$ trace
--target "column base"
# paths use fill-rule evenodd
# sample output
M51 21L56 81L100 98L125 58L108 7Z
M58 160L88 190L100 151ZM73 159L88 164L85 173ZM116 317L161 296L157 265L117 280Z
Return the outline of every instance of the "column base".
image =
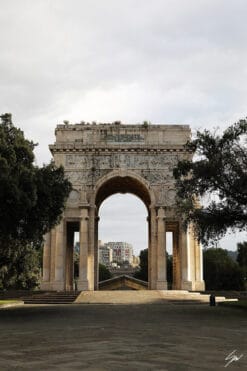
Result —
M40 285L40 289L43 291L50 291L51 289L51 282L44 282L42 281Z
M181 289L184 290L193 291L193 282L191 281L182 281L181 285Z
M156 284L156 290L167 290L168 288L167 281L157 281Z
M205 291L205 281L203 280L201 281L196 281L194 285L195 285L195 286L194 290L197 291Z
M194 291L205 291L205 282L203 281L193 281L195 282L189 281L182 281L181 289L183 290Z
M89 291L90 289L89 290L89 285L88 280L78 280L77 283L77 287L78 291Z
M47 282L43 281L40 286L41 290L48 291L63 291L65 290L64 286L64 282Z

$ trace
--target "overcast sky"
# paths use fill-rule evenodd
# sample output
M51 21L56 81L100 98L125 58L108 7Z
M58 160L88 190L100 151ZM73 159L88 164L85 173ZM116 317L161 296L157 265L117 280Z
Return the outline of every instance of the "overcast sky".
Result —
M82 121L110 121L120 120L126 123L137 123L147 119L153 123L165 123L190 124L193 130L218 127L223 130L226 126L246 116L247 100L247 0L93 0L0 0L0 92L1 112L11 112L15 124L23 129L28 137L39 144L36 153L38 164L47 163L51 158L47 144L54 143L54 127L65 119L73 123ZM112 236L113 214L127 214L126 202L118 200L119 213L114 202L109 199L103 204L108 220L101 224L102 236ZM134 219L138 221L143 213L143 204L139 207L132 205ZM224 247L233 248L232 244L245 237L240 233L235 239L227 237ZM136 245L135 232L124 233L124 237ZM138 249L146 243L138 236ZM140 226L134 230L142 231Z

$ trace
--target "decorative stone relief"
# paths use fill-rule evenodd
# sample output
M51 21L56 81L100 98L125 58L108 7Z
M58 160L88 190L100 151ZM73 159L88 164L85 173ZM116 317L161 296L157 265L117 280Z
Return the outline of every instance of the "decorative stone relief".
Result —
M73 189L70 193L69 197L68 198L68 202L71 203L77 203L79 200L79 192Z
M68 169L74 169L83 170L90 169L93 167L100 169L105 169L124 168L146 170L172 170L176 166L178 159L178 155L174 154L155 154L149 155L151 154L121 153L115 153L111 154L94 155L92 154L84 155L66 155L65 167Z
M166 204L169 206L173 206L175 204L176 192L174 189L170 189L167 191Z

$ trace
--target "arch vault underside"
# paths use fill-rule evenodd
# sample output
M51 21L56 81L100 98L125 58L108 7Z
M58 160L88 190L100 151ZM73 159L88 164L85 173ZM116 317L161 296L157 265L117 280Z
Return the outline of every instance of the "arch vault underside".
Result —
M146 206L148 212L149 240L148 250L149 262L149 289L167 290L166 257L166 232L173 232L173 289L196 290L204 290L204 284L202 276L202 254L200 246L193 236L192 227L185 231L182 226L181 217L177 212L175 205L175 197L176 193L173 175L173 169L179 160L188 158L192 155L184 150L184 145L190 137L190 130L188 126L174 125L123 125L118 123L108 124L81 124L72 125L58 125L56 129L56 142L50 148L56 164L64 166L66 174L73 186L73 190L70 195L61 222L46 235L44 247L42 290L73 290L73 241L74 231L78 231L80 238L80 253L78 290L98 290L98 211L101 204L106 198L116 193L132 193L141 199Z

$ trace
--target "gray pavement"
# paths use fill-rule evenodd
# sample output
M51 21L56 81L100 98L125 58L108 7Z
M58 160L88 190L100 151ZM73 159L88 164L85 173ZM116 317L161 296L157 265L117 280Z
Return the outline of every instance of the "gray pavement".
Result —
M174 305L170 304L130 305L97 305L73 304L54 306L25 306L0 310L0 370L123 370L223 370L226 363L225 359L233 350L239 356L243 354L242 358L231 363L226 369L231 370L247 370L247 317L246 312L222 307L210 307L206 305Z

